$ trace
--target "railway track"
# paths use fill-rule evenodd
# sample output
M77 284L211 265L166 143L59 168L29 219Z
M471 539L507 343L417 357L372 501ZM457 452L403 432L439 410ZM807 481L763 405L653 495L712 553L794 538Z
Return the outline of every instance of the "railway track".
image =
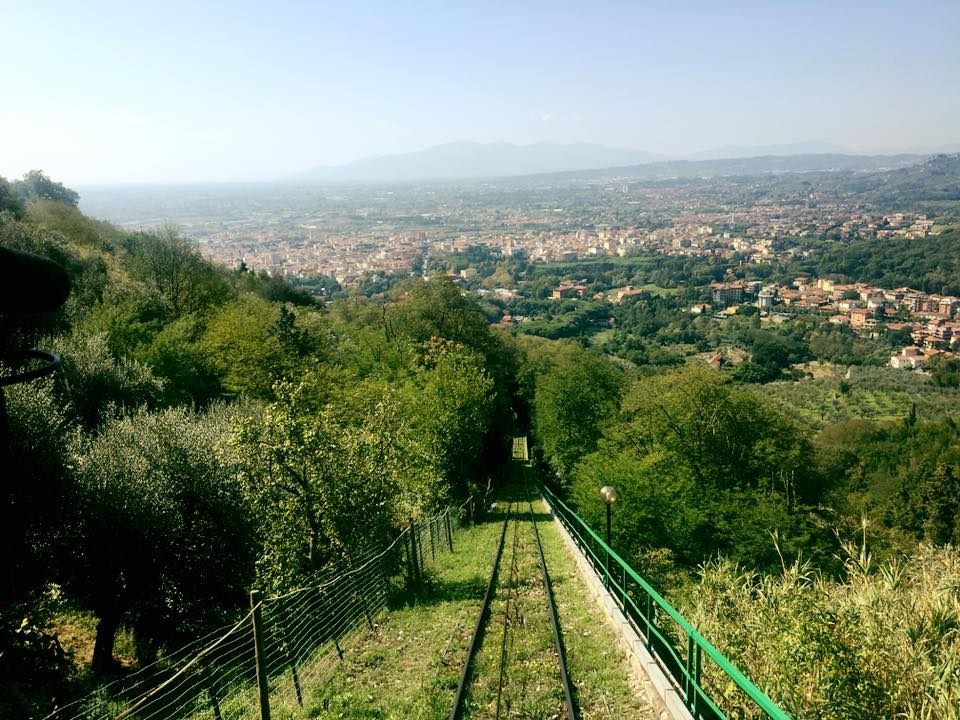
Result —
M562 700L557 699L567 720L580 720L575 691L567 670L566 653L555 600L530 494L526 492L525 499L508 503L487 589L462 669L449 720L459 720L464 717L501 719L510 717L530 685L550 685L551 679L540 675L552 675L553 688L562 689ZM535 683L525 675L521 682L511 677L516 667L521 674L529 671L531 665L521 651L524 642L537 632L542 639L548 623L557 664L550 668L540 668ZM503 564L508 530L512 522L513 529L508 568ZM486 657L498 659L482 668L477 668L477 659L482 647ZM472 692L486 696L489 702L466 703ZM495 598L504 608L494 618L491 608ZM499 639L498 648L488 646L495 636ZM535 556L536 563L531 563L531 555ZM494 627L501 631L494 635Z

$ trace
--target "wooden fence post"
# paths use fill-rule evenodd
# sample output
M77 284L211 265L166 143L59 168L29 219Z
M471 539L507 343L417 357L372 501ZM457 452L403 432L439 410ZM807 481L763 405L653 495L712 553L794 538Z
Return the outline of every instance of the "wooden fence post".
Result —
M419 579L423 582L425 578L425 564L426 566L422 536L422 529L418 528L416 533L418 558L418 569Z

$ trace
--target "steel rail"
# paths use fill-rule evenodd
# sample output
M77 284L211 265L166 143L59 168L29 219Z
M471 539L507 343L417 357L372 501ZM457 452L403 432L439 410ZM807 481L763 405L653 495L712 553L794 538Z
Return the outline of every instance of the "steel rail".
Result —
M567 720L579 720L580 715L573 686L570 679L566 661L566 651L558 618L556 604L548 571L532 502L528 501L531 519L534 529L539 555L542 577L547 598L550 617L558 658L561 679L565 700Z
M506 679L507 641L511 626L510 616L511 602L516 611L516 589L518 569L517 564L517 553L519 530L519 522L515 519L514 530L511 553L511 566L508 581L508 589L507 596L504 606L503 631L501 643L500 662L498 684L496 712L495 716L496 720L500 720L504 685Z
M473 660L479 647L483 634L498 575L499 566L503 552L506 532L512 509L512 501L508 506L502 529L494 564L486 590L483 603L468 650L461 674L450 715L448 720L459 720L461 714Z

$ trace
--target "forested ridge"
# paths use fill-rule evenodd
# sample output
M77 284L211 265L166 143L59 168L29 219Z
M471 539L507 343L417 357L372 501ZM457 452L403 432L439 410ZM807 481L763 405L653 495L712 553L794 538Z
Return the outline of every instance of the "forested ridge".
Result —
M954 411L906 406L896 419L821 415L816 423L760 382L790 381L792 364L823 355L846 362L886 348L840 342L833 330L797 322L794 330L763 329L752 314L732 316L721 329L688 315L673 323L669 297L617 307L617 320L635 327L636 347L615 335L606 345L510 333L491 326L483 307L446 278L392 280L383 287L343 291L329 305L267 274L215 267L176 231L130 232L86 217L76 208L77 194L37 173L11 184L0 179L0 246L49 257L66 269L73 287L68 301L52 315L3 317L3 354L34 346L62 356L63 368L48 378L5 388L11 455L1 522L8 554L0 602L0 713L29 718L237 617L249 589L284 590L363 545L385 543L409 522L498 479L513 434L531 433L536 471L596 529L606 522L598 487L617 486L612 539L615 549L691 618L700 631L793 716L815 718L950 717L960 698L960 605L957 600L960 433ZM732 371L666 354L660 340L694 344L718 333L751 350L751 360ZM830 392L835 405L859 390L862 374Z
M960 293L960 233L957 228L948 228L942 234L909 242L893 241L858 240L842 246L829 249L819 260L815 267L816 273L821 276L838 276L887 288L910 287L928 292L955 294Z
M143 664L233 618L246 603L247 589L282 590L359 548L385 543L410 521L485 485L504 460L514 431L513 400L518 352L510 336L494 333L477 307L446 279L410 281L375 299L348 297L325 308L308 294L265 274L214 267L174 230L130 233L86 217L76 208L77 194L36 173L16 183L0 182L0 247L50 257L66 269L73 287L67 302L55 314L4 317L4 352L36 347L62 356L64 366L51 377L5 388L11 453L1 520L7 549L0 612L0 696L5 717L30 717L132 664ZM59 641L88 635L68 658Z

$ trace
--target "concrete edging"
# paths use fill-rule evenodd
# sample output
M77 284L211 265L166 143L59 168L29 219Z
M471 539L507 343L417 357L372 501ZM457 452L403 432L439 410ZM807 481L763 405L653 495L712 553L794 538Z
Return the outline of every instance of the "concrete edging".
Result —
M567 530L557 518L549 501L542 497L560 534L574 558L581 575L595 599L602 607L607 620L614 630L623 649L627 654L634 677L644 688L658 720L694 720L674 685L655 658L648 650L641 636L623 613L615 598L610 595L587 558L581 551Z

